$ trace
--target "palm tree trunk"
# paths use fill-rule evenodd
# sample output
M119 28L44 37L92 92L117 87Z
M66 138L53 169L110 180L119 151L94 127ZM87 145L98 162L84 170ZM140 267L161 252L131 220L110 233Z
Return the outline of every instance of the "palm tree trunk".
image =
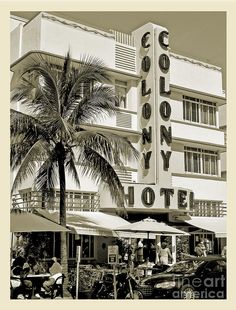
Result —
M58 143L56 146L57 157L59 174L60 192L60 202L59 206L60 218L60 225L66 227L66 190L65 169L65 151L64 146L62 143ZM65 232L61 232L60 237L61 235L60 251L61 261L62 271L66 278L65 279L63 287L65 295L67 293L66 289L68 285L68 267L67 246L67 233Z
M42 189L42 200L41 207L42 209L46 209L45 204L46 197L46 193L45 189Z

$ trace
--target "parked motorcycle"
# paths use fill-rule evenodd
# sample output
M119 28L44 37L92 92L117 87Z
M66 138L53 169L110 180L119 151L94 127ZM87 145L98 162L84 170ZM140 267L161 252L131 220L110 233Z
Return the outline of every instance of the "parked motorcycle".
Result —
M122 274L117 275L118 281L117 298L120 299L141 299L144 297L143 296L138 289L139 286L138 283L137 279L131 274L127 272L128 273Z
M114 297L113 277L113 274L105 274L101 280L97 281L95 281L92 290L91 295L91 299L113 299Z
M128 272L123 272L116 275L116 291L117 299L140 299L142 298L142 294L137 290L138 286L137 279ZM94 284L91 295L91 299L113 299L115 298L114 291L114 283L113 274L109 273L109 274L104 275L101 281L96 281Z

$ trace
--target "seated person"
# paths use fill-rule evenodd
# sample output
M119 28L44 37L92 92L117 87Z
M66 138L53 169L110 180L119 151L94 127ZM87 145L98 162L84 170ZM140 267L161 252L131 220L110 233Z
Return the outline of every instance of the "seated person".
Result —
M36 274L45 273L45 270L38 258L30 254L27 260L28 263L30 268L30 273L32 274ZM40 278L35 278L34 281L34 293L36 298L40 298L40 292L42 283Z
M43 288L44 288L46 292L50 292L51 287L52 287L56 280L59 276L62 276L62 269L61 265L57 262L57 258L55 257L53 257L52 260L52 264L50 268L49 267L49 271L51 275L49 279L43 282Z
M17 291L16 295L19 294L24 295L29 298L31 298L32 292L32 283L30 280L26 279L26 277L30 270L30 268L28 264L23 256L19 255L14 261L11 268L11 277L16 277L21 279L21 281L22 285L17 289L18 293Z
M30 255L27 260L27 261L29 265L31 270L30 271L31 274L36 274L45 273L45 269L42 264L38 257L36 257L32 255Z

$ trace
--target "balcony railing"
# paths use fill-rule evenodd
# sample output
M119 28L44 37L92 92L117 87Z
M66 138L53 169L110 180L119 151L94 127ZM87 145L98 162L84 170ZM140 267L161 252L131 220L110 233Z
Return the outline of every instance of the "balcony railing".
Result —
M225 216L227 212L227 208L225 203L219 202L201 201L199 201L195 200L194 203L193 213L190 215L194 216L213 217L220 217Z
M52 210L59 211L59 191L56 190L53 194L49 195L48 191L43 193L38 191L32 191L31 189L22 190L19 194L12 195L12 207L18 207L24 210L28 211L34 208L44 208L48 210ZM72 211L98 211L100 207L100 198L98 193L92 192L66 191L66 209Z

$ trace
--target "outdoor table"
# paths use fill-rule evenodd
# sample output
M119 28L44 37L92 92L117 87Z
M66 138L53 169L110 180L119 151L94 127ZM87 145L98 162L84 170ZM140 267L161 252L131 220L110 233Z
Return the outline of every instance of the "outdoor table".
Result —
M42 274L29 274L25 277L29 279L34 279L39 278L37 279L42 278L40 279L49 278L51 276L50 273L46 273Z
M29 280L32 281L32 296L34 296L34 292L37 285L38 284L39 286L39 283L41 288L42 286L43 281L48 279L51 276L50 273L44 273L40 274L29 274L24 278Z

